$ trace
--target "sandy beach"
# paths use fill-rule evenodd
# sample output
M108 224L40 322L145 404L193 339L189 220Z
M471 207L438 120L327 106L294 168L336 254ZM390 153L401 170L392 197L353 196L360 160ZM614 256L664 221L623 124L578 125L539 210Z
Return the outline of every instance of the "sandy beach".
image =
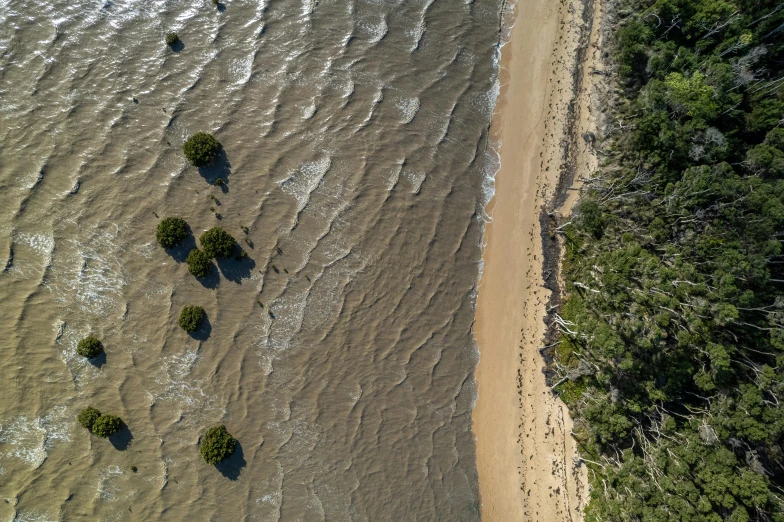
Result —
M539 220L542 214L568 214L575 198L564 197L575 193L580 177L595 164L595 158L577 137L594 126L591 111L592 73L600 58L598 42L600 3L566 4L537 0L517 4L510 42L503 47L500 74L501 90L492 125L495 141L501 143L501 168L496 176L495 196L488 210L493 222L486 229L483 278L480 282L474 330L481 355L477 371L479 397L473 415L483 520L580 521L587 496L586 471L580 463L571 433L572 422L566 407L549 389L542 371L545 363L540 353L546 328L544 321L551 292L544 286L542 233Z

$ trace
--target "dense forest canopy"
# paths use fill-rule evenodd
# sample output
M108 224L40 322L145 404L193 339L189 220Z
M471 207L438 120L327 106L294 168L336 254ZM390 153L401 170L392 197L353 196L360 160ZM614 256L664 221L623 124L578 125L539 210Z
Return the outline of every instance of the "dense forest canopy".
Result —
M617 65L618 94L612 117L597 148L602 166L587 183L573 223L563 228L567 249L564 265L567 295L555 321L561 332L553 366L557 390L570 407L576 420L575 434L591 477L592 489L588 521L784 521L784 354L784 2L777 0L620 0L611 56Z

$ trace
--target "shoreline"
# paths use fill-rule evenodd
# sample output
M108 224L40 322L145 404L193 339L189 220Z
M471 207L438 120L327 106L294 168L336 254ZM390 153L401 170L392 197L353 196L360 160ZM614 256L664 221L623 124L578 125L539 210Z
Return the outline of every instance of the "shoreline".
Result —
M572 432L572 422L565 404L551 391L544 370L546 364L541 349L548 334L551 308L559 302L560 247L552 224L572 210L580 177L595 168L595 156L578 140L581 133L595 128L591 109L592 75L584 73L601 61L599 39L601 0L585 0L575 6L536 0L516 5L510 39L501 49L499 68L500 91L490 127L493 141L500 144L500 168L495 175L495 193L486 210L492 218L485 228L482 277L479 282L474 331L480 357L476 372L478 397L472 415L472 429L475 436L482 518L486 521L530 520L579 521L588 498L587 472L580 462Z

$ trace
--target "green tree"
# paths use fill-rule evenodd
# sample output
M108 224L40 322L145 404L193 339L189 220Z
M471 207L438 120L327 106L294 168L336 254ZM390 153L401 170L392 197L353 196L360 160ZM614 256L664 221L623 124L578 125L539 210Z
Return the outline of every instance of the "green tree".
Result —
M94 358L104 352L104 348L101 342L96 338L92 336L88 336L80 341L77 346L77 353L82 356L89 359Z
M203 233L199 240L204 251L210 258L227 258L231 256L236 245L236 241L230 234L220 227L214 227Z
M593 485L585 520L623 522L784 522L784 452L784 413L778 402L784 391L784 171L784 92L777 83L784 74L784 10L772 0L619 0L619 25L610 48L624 84L608 105L608 119L624 128L599 137L602 152L599 167L583 190L573 221L559 229L565 236L564 280L567 293L552 322L552 377L575 420L575 432Z
M220 143L210 134L202 132L197 132L186 140L183 146L183 151L186 157L193 166L198 167L206 167L212 165L216 159L220 148Z
M582 202L577 210L580 216L582 225L590 232L593 237L599 239L603 234L604 224L604 217L601 209L595 201L588 200L583 202Z
M747 154L746 160L750 167L755 173L759 173L767 176L780 177L784 177L784 129L777 128L770 131L767 135L764 142L750 149Z
M176 217L167 217L160 221L157 227L156 238L161 247L169 249L177 246L189 236L188 224L182 218Z
M186 264L187 262L189 272L197 278L203 278L207 276L211 267L211 258L201 250L197 249L192 249L186 259Z
M90 406L86 408L79 413L77 417L78 422L86 429L91 430L95 422L101 415L100 411Z
M677 110L683 112L692 117L708 120L715 118L719 108L715 99L713 86L707 85L701 72L697 71L688 78L677 72L670 73L666 78L665 83L668 90L670 105Z
M122 420L118 417L114 415L102 415L94 420L92 427L92 433L97 436L103 438L107 438L121 430L122 424Z
M204 311L202 307L198 306L187 306L182 309L179 319L179 326L184 330L189 333L195 332L199 327L204 315Z
M211 428L203 435L201 443L201 454L206 463L213 465L217 464L232 455L235 450L237 441L228 432L224 425L220 425Z

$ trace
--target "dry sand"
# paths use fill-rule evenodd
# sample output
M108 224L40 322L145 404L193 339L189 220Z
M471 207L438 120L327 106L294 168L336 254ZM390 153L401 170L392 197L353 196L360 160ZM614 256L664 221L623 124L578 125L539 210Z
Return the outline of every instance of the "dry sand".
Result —
M481 354L477 374L479 396L473 415L483 521L579 521L588 496L586 470L579 463L568 410L547 385L542 369L546 365L540 353L546 328L544 321L551 292L544 287L540 215L543 209L552 214L568 214L575 198L571 197L559 208L552 208L565 198L556 192L562 172L565 193L576 194L580 179L596 168L596 156L580 137L585 131L595 131L593 92L600 61L600 2L554 2L550 0L520 0L510 41L502 50L500 81L502 87L493 121L494 138L501 142L501 168L496 177L496 193L489 210L493 220L486 230L483 277L480 282L474 330Z

